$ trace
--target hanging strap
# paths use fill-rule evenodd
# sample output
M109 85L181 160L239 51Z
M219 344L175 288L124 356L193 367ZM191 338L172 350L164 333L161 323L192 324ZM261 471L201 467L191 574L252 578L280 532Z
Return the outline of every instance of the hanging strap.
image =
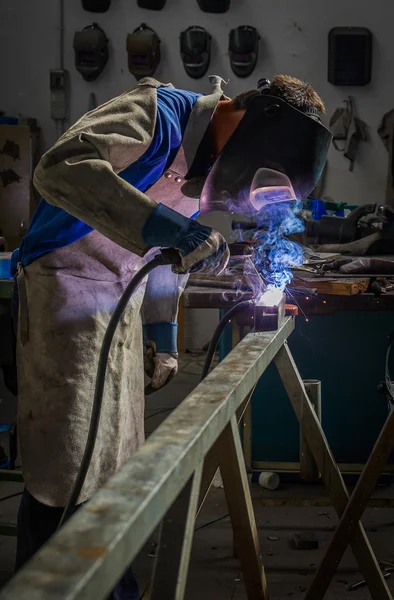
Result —
M343 152L346 147L346 142L353 117L352 110L354 106L350 97L344 101L345 107L337 108L331 118L329 124L333 137L333 144L336 150ZM338 144L339 141L344 141L343 145Z
M385 202L390 206L394 206L394 108L383 116L382 121L378 129L378 133L384 144L389 155L389 163L386 190L386 195Z
M354 97L350 96L344 102L346 107L336 109L330 120L330 125L333 135L333 144L336 150L343 152L345 157L350 161L349 170L353 171L354 165L359 147L360 142L365 142L369 140L367 124L356 115L356 109ZM338 141L345 142L339 146Z

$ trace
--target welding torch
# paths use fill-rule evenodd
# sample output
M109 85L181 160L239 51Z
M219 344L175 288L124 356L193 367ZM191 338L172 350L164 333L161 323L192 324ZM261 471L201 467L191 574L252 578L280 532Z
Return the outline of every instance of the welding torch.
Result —
M255 230L262 229L266 228L262 225L259 225L259 223L252 221L241 221L233 220L231 226L232 230Z

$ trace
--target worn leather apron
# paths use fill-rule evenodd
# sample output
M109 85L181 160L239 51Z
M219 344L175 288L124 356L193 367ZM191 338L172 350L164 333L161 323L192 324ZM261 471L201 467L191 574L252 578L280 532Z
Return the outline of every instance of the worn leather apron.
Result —
M18 422L23 474L27 489L40 502L53 506L65 506L78 471L84 451L90 419L99 354L106 328L115 306L130 279L146 260L119 246L94 230L82 239L68 246L44 255L22 270L17 277L20 301L17 347L18 384ZM111 475L115 473L144 441L144 387L141 310L145 289L143 283L130 300L116 331L109 356L100 424L93 456L79 502L87 500ZM170 206L186 216L192 216L198 209L198 200L183 196L185 177L222 94L218 78L214 82L214 93L198 100L190 116L182 144L171 166L147 192L152 199ZM161 293L156 301L149 297L149 307L159 320L163 302L178 303L179 282L167 267L161 281Z

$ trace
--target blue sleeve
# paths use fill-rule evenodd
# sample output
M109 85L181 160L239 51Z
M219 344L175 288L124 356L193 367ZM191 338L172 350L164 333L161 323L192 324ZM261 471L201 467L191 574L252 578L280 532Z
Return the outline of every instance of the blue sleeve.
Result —
M181 144L188 120L195 103L200 95L192 92L163 87L157 89L157 109L155 130L153 138L149 147L139 159L118 175L143 193L162 176L166 168L172 163Z
M147 324L143 326L143 332L144 340L150 340L156 343L156 351L160 353L177 353L177 336L178 324L174 322L157 323Z

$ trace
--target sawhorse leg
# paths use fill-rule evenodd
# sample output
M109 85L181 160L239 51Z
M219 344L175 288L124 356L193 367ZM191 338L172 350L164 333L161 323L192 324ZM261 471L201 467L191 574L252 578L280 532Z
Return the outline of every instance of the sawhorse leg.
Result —
M320 423L307 394L302 380L286 342L276 356L274 361L291 403L302 428L305 437L331 498L332 503L339 516L344 513L349 500L349 496L341 474L337 466ZM351 541L351 547L369 588L373 600L393 600L376 558L370 545L363 526L357 519L354 527L354 531ZM308 600L317 600L316 596L307 595Z
M248 600L268 600L267 584L262 562L257 530L236 415L232 419L218 439L215 445L215 460L211 459L205 471L206 483L202 489L208 488L216 469L220 468L236 546ZM153 600L164 597L176 600L183 600L185 592L186 578L193 536L193 531L201 480L200 470L189 482L172 506L163 520L155 566L154 577L149 598Z
M197 513L198 515L206 498L219 465L217 442L208 453L205 458L200 491ZM252 390L237 412L237 423L239 425L250 402L255 389L255 385Z
M247 475L237 421L235 415L218 440L217 447L221 473L234 536L234 541L240 563L248 600L268 600L267 583L261 557L260 545Z
M201 480L202 466L195 472L183 490L168 511L162 522L158 550L155 563L153 582L150 589L149 600L158 600L164 598L170 598L174 600L183 600L185 593L189 563L194 531L195 517Z
M369 499L388 460L394 447L394 410L391 410L382 429L350 499L342 516L333 538L304 600L321 600L324 595L348 545L354 538L354 532L365 509Z

